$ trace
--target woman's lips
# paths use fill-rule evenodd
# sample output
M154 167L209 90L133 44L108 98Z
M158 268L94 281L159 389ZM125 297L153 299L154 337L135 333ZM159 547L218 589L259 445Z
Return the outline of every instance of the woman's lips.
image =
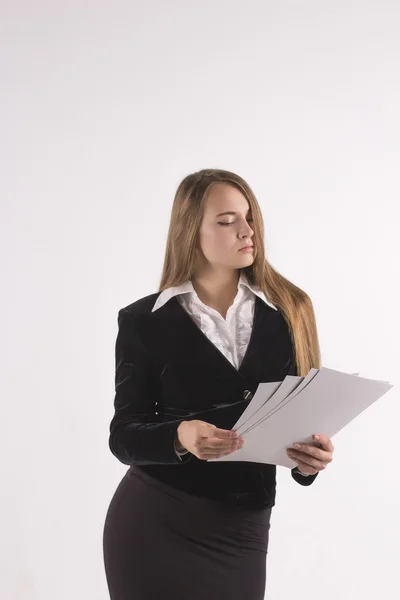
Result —
M247 246L249 247L245 247L239 250L239 251L244 252L252 252L253 250L253 246Z

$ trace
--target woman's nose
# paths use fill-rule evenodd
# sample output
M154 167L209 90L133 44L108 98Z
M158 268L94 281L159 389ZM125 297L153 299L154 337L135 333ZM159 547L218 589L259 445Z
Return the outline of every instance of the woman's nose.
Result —
M247 237L251 238L252 237L254 233L252 229L248 223L247 222L245 228L241 231L240 235L243 239L243 237Z

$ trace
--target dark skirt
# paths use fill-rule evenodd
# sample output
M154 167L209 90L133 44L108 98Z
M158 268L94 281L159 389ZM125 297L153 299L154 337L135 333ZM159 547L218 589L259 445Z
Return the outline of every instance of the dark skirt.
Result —
M225 597L231 600L264 600L266 584L266 563L268 548L271 508L257 509L229 505L183 492L155 479L136 467L131 467L122 479L113 496L106 516L103 535L103 548L106 577L111 600L153 600L164 598L176 600L220 600Z

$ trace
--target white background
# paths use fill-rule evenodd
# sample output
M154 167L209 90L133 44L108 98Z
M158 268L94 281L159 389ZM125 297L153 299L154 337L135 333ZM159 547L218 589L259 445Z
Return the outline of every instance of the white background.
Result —
M108 450L108 427L113 413L114 353L118 309L158 289L173 196L180 180L192 171L212 167L233 170L249 181L260 203L265 221L267 254L274 267L309 294L315 306L324 366L397 383L399 371L399 257L398 224L400 137L400 6L397 0L275 1L129 1L1 2L1 149L2 335L1 454L1 597L10 600L104 600L108 598L102 555L103 525L109 502L126 468ZM398 566L400 546L399 388L395 387L334 438L336 459L309 489L298 486L285 468L279 468L277 503L273 513L268 561L267 599L274 600L322 598L329 600L399 598Z

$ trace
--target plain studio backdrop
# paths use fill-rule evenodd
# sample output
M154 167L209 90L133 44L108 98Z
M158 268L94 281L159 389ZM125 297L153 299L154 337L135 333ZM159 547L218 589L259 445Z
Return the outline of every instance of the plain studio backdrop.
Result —
M1 2L1 198L3 374L1 401L1 597L10 600L108 600L102 553L102 529L110 500L127 467L118 462L108 449L108 427L114 410L114 353L118 309L158 289L173 197L180 180L190 172L209 167L234 170L251 183L264 215L267 253L272 265L311 296L316 314L324 366L397 384L399 371L399 256L398 224L400 137L400 4L396 1L226 1L60 2ZM277 503L272 516L266 597L271 600L323 598L327 600L398 598L400 538L399 391L397 385L334 438L335 460L309 489L293 482L288 469L279 466Z

